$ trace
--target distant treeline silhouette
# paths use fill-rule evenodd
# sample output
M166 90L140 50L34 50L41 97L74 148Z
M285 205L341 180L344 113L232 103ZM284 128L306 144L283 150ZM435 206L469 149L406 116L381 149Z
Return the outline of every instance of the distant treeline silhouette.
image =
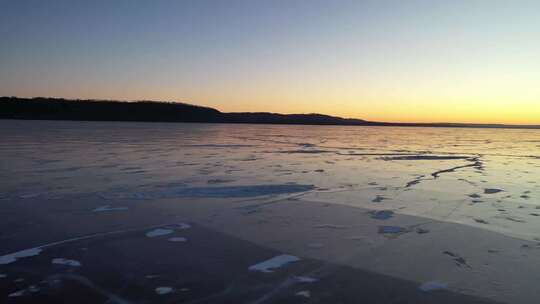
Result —
M524 128L539 129L540 125L513 125L491 124L430 123L396 123L374 122L357 119L351 119L319 114L282 114L259 112L224 113L212 108L177 102L149 101L127 101L52 98L38 97L34 98L0 97L0 119L65 120L106 121L133 121L156 122L193 122L216 123L292 124L315 125L344 125L377 126L452 127L512 128Z
M203 122L201 121L218 122L223 114L214 109L181 103L156 102L150 101L123 102L108 100L72 100L57 98L32 98L0 97L0 118L52 120L78 120L101 121L139 121L184 122Z
M71 100L60 98L45 98L41 97L33 98L0 97L0 118L20 119L55 120L121 121L184 122L233 123L300 124L335 125L362 125L368 123L358 119L348 119L318 114L293 114L289 115L268 113L224 113L212 108L199 106L176 102L137 101L129 102L106 100Z

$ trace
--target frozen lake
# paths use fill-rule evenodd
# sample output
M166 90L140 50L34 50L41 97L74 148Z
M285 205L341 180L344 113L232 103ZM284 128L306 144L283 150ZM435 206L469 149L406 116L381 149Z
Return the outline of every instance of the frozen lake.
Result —
M345 302L363 299L373 303L475 303L480 302L535 303L540 297L540 143L540 130L440 128L420 128L154 123L32 121L0 120L0 210L3 220L0 226L0 296L8 299L53 302L60 298L84 302L66 289L89 293L88 303L104 300L125 303L152 302L225 303L229 301L261 303L330 302L340 293ZM396 293L383 292L374 287L358 291L349 283L380 284ZM345 282L339 286L328 282Z

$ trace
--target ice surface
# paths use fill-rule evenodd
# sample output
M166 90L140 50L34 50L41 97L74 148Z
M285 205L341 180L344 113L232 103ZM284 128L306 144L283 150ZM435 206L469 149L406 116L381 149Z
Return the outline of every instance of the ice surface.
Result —
M345 264L418 282L434 277L466 293L505 299L510 303L528 303L527 294L540 295L535 289L526 287L535 282L540 260L535 253L540 233L540 131L530 130L428 128L407 128L193 124L161 124L94 122L10 121L0 121L0 157L2 161L0 196L5 217L0 264L24 268L27 264L8 265L20 259L41 255L28 263L50 262L53 254L64 257L76 251L57 252L80 244L92 254L91 246L83 243L92 239L123 240L124 235L143 238L165 236L155 246L184 252L193 245L208 242L185 230L190 224L166 225L181 219L278 252L287 252L295 256ZM194 240L189 246L175 246L166 240ZM482 248L484 234L489 232L493 241ZM182 236L170 235L182 229ZM3 273L13 277L7 268ZM408 260L416 261L413 268ZM378 261L372 262L375 253Z

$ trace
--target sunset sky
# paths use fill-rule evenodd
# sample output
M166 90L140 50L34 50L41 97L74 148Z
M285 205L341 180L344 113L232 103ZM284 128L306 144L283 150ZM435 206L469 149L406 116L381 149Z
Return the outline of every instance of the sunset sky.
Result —
M214 107L224 111L266 111L288 113L320 113L380 121L409 122L458 122L540 124L540 1L405 1L330 1L309 0L237 1L232 0L150 1L0 0L0 95L27 97L44 96L74 98L175 100Z

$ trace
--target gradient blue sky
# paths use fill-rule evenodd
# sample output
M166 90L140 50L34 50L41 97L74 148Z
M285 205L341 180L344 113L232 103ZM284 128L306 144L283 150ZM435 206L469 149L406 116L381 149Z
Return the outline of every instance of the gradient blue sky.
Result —
M0 0L0 95L33 96L51 96L80 98L176 100L215 107L224 111L270 111L288 113L315 112L374 120L527 123L540 123L540 1L293 1L204 1L154 1Z

